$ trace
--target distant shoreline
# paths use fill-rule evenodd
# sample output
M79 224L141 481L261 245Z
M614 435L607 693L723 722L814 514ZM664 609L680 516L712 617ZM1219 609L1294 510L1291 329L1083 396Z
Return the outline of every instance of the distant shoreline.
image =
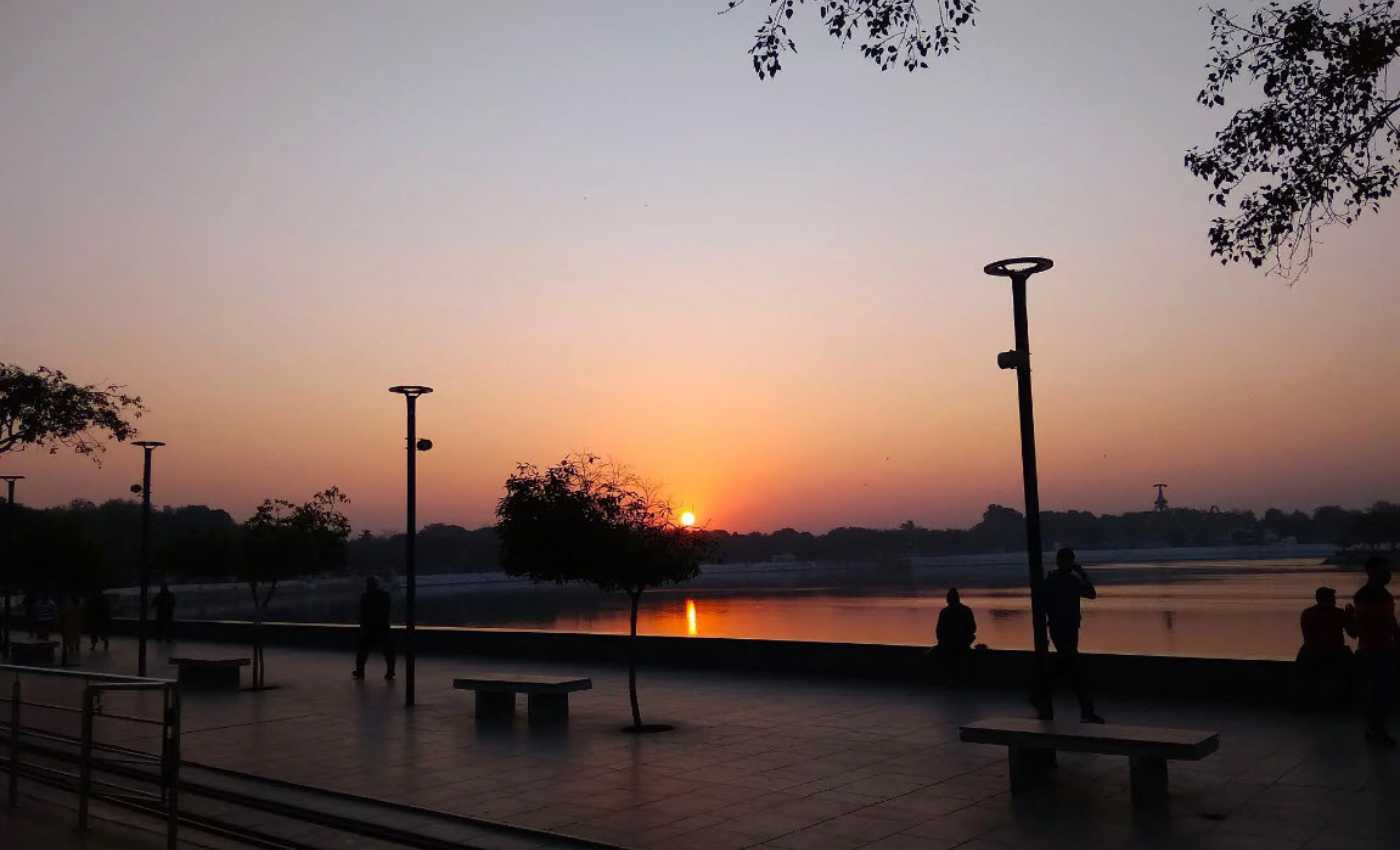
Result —
M699 578L678 587L699 587L771 585L802 585L816 583L878 582L895 584L940 579L962 582L969 577L1002 579L997 584L1023 581L1026 559L1022 551L970 555L912 556L887 565L874 560L842 561L776 561L704 564ZM1081 562L1090 567L1105 564L1153 564L1219 561L1250 561L1317 558L1320 566L1337 551L1335 546L1324 544L1274 544L1264 545L1078 550ZM529 579L509 576L498 570L455 573L420 573L417 580L420 593L473 587L485 591L530 587ZM363 576L346 574L284 581L278 594L314 591L362 581ZM247 593L241 582L207 582L171 585L175 591L204 592L226 590ZM110 588L110 592L123 597L140 591L136 587ZM390 577L391 588L401 588L402 577ZM1054 552L1045 552L1047 569L1053 562Z

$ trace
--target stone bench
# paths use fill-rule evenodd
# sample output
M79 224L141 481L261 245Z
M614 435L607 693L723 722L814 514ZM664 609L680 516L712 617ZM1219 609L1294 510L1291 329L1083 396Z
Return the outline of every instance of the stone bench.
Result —
M177 679L181 687L213 689L227 689L238 690L241 685L241 668L250 665L251 659L245 657L223 658L197 658L181 657L169 659L169 663L177 667Z
M552 676L507 673L503 674L477 674L452 679L454 689L474 691L477 720L508 718L514 715L516 693L526 693L528 700L528 716L531 721L562 721L567 719L569 692L592 689L591 679L584 677Z
M1160 805L1167 797L1167 760L1198 761L1215 752L1219 745L1219 733L1209 731L1010 718L995 718L967 724L961 728L961 741L1008 746L1011 790L1014 794L1032 787L1055 763L1054 754L1058 750L1128 756L1130 763L1131 796L1134 806L1145 807Z
M59 645L58 641L27 641L11 640L9 663L21 666L53 666L56 662L56 649Z

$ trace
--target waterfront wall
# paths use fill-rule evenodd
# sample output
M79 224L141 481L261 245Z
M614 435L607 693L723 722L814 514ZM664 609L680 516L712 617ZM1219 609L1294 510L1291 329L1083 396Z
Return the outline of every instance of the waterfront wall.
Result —
M642 636L636 640L637 659L641 665L872 679L913 682L930 680L924 648L915 646L702 637ZM1118 654L1085 654L1082 662L1099 693L1132 696L1196 698L1275 703L1288 697L1291 663L1271 660L1217 659ZM625 664L629 649L626 635L444 627L418 627L414 644L420 654L513 658L586 665L590 663ZM266 644L354 651L356 626L344 624L277 623L262 625ZM1002 688L1029 681L1034 659L1030 651L985 649L974 652L972 686ZM178 639L227 643L250 643L253 625L245 621L199 620L176 623ZM135 634L135 620L117 620L115 632Z

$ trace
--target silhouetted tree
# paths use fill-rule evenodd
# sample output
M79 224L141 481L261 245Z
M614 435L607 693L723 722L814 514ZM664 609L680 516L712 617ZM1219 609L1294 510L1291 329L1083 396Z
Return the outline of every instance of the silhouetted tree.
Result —
M1317 507L1312 516L1312 529L1310 535L1310 542L1327 542L1341 545L1347 542L1356 513L1339 506L1332 505Z
M352 527L340 509L350 501L336 486L314 494L309 502L299 505L283 499L266 499L243 525L244 556L242 564L242 578L248 584L254 604L253 687L262 687L265 683L265 669L261 631L267 608L280 581L298 576L338 569L346 564L345 548Z
M969 531L975 545L983 552L1015 550L1025 546L1025 517L1020 511L995 504L991 504L984 512L982 520Z
M15 506L15 540L7 553L6 562L15 578L15 583L30 592L39 591L60 594L82 594L104 585L105 578L100 548L83 527L79 517L62 510L37 510Z
M235 574L239 571L240 529L232 524L203 526L168 521L163 523L169 530L162 535L152 557L153 564L164 580L173 577L190 578L216 578ZM227 515L220 510L215 513Z
M754 69L760 79L775 77L782 67L781 60L784 53L797 51L797 44L788 34L787 23L800 7L815 8L828 34L844 44L857 39L861 54L884 70L900 65L910 71L927 67L928 53L940 56L958 48L960 28L974 22L978 0L929 0L928 5L934 8L938 19L926 25L916 0L767 0L767 16L755 33L754 43L749 51ZM723 11L727 13L745 4L747 0L726 0Z
M1209 108L1226 105L1225 90L1243 76L1260 89L1248 96L1259 103L1237 111L1206 152L1194 148L1185 155L1187 168L1213 185L1211 199L1221 207L1235 201L1234 215L1217 217L1208 231L1213 253L1224 263L1244 260L1286 275L1303 272L1313 253L1315 233L1331 222L1349 225L1391 195L1400 179L1395 160L1400 151L1400 95L1389 90L1388 72L1400 50L1400 21L1394 0L1370 0L1333 13L1316 0L1284 5L1276 0L1243 16L1221 8L1211 8L1212 56L1198 101Z
M1352 538L1371 547L1388 546L1394 548L1400 541L1400 506L1386 501L1375 502L1371 508L1355 517L1351 533Z
M545 471L523 464L506 480L505 493L496 508L501 562L507 574L528 576L535 581L586 581L605 591L624 590L630 599L629 662L629 694L634 730L644 730L636 690L636 639L639 602L645 589L691 579L699 573L699 563L706 544L704 533L680 526L671 507L629 473L589 455L569 456Z
M121 442L136 434L129 419L138 419L145 410L140 397L126 395L121 386L76 385L64 373L41 366L32 372L15 365L0 363L0 455L32 446L47 448L51 454L68 447L78 454L94 456L103 450L103 435Z
M1245 14L1209 5L1212 55L1198 101L1208 108L1224 107L1227 88L1244 78L1252 87L1246 99L1255 105L1237 110L1209 149L1192 148L1184 158L1189 171L1212 184L1211 201L1223 207L1234 204L1233 214L1214 219L1208 231L1211 253L1224 263L1244 261L1290 277L1303 273L1313 252L1315 233L1330 223L1350 224L1391 196L1400 180L1395 158L1400 152L1400 96L1389 88L1388 73L1400 51L1400 19L1395 0L1361 0L1334 12L1317 0L1271 1ZM958 48L960 28L976 24L977 0L926 0L924 7L936 10L937 22L924 23L918 0L766 0L767 14L748 53L760 80L777 75L784 54L798 49L786 26L800 9L816 9L828 34L842 43L858 40L861 54L885 70L899 65L911 71L927 67L927 54L943 55ZM745 5L747 0L725 0L722 13Z

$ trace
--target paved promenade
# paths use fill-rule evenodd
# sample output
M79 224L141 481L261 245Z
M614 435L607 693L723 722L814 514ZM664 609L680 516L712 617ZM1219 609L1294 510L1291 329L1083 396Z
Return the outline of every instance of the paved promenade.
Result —
M1100 709L1113 722L1183 726L1221 730L1221 752L1198 764L1171 764L1171 807L1160 814L1135 813L1129 804L1127 758L1062 754L1054 785L1012 798L1008 792L1005 749L959 743L956 727L969 719L1028 711L1016 692L955 692L905 685L792 676L644 669L639 676L644 719L677 726L672 732L637 737L618 732L628 720L625 668L521 663L492 659L427 657L418 659L418 707L402 708L402 681L386 683L376 660L363 683L351 680L352 654L268 648L268 691L186 694L183 748L187 760L433 808L557 831L647 850L856 850L993 850L997 848L1258 848L1262 850L1395 848L1400 835L1400 753L1368 750L1355 717L1302 717L1280 710L1201 704L1157 705L1101 699ZM477 726L470 693L450 689L454 673L513 670L591 675L596 689L573 696L568 729L552 732L529 728L522 707L513 726ZM194 643L157 647L152 673L165 674L167 655L246 654L246 648ZM84 662L93 669L133 672L134 641L123 639ZM1066 695L1060 710L1074 711Z

